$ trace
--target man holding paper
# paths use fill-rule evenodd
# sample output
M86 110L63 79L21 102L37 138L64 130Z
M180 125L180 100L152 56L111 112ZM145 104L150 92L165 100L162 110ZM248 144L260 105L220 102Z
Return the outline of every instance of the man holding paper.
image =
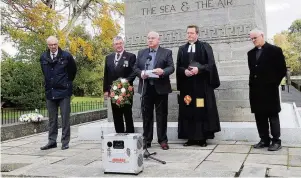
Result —
M165 150L169 149L168 143L167 132L168 99L168 94L172 92L171 87L169 76L174 72L174 65L172 55L172 51L168 49L163 48L159 46L159 34L156 32L149 32L147 38L148 48L139 51L137 57L136 63L134 68L135 72L139 78L139 86L138 91L142 96L142 103L141 103L143 122L143 132L145 147L151 147L151 143L153 138L153 126L154 118L153 114L155 105L156 115L157 131L158 141L164 151Z
M198 145L203 147L207 146L206 139L214 139L214 133L220 131L220 124L214 91L220 84L218 73L215 63L213 52L211 47L208 43L202 42L198 40L199 28L194 25L187 26L187 34L188 42L179 48L177 59L176 77L177 81L177 88L180 92L178 99L179 106L178 129L178 138L183 139L188 139L184 146Z

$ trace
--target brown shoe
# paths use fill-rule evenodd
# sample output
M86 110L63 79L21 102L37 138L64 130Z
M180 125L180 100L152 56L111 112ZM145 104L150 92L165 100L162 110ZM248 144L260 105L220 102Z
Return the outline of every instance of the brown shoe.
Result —
M162 149L164 150L168 150L169 149L169 145L166 143L162 143L160 144Z

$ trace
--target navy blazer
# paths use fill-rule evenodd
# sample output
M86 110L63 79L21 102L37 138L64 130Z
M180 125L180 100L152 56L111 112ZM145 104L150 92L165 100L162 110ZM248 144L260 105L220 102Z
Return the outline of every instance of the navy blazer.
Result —
M76 64L73 57L69 52L65 51L60 48L58 48L58 53L54 60L51 59L50 55L50 51L49 49L41 55L40 60L42 71L44 76L45 84L45 90L46 98L49 100L57 99L61 99L72 96L73 83L73 79L74 81L77 71L77 69Z

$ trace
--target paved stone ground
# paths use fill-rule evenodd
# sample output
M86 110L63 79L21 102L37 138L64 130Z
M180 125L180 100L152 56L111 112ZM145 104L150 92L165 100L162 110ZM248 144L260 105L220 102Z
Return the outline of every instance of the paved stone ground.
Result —
M155 157L166 161L168 163L164 165L152 160L144 160L144 171L137 176L140 177L264 177L268 176L275 177L296 177L301 176L301 143L297 145L285 145L281 151L275 152L270 152L265 149L256 150L250 146L255 143L236 141L221 141L217 142L212 139L206 148L196 147L183 147L181 143L170 143L170 150L166 151L161 150L158 144L153 144L150 152L156 151L158 153ZM39 148L47 143L47 133L40 134L4 142L1 143L1 176L4 177L112 177L110 176L118 177L122 176L133 177L132 175L108 174L103 174L102 170L101 145L100 141L87 141L79 140L77 135L78 131L78 126L73 126L71 131L72 138L70 144L70 149L62 151L59 143L58 148L42 151Z
M288 90L287 85L285 91L281 91L282 102L295 102L297 107L301 107L301 92L297 90L297 89L292 86L289 86L289 93Z

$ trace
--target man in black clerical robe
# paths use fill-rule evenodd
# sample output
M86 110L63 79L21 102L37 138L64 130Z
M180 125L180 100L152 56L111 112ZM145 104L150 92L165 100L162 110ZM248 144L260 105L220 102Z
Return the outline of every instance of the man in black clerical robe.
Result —
M198 36L199 29L196 25L187 26L187 33L188 43L180 47L178 52L176 73L177 85L177 89L181 92L178 96L179 109L178 126L178 139L188 139L184 146L198 145L203 146L207 146L206 139L214 139L214 133L220 131L220 124L214 91L214 90L220 86L220 82L217 69L214 58L213 52L211 46L207 43L199 41Z

